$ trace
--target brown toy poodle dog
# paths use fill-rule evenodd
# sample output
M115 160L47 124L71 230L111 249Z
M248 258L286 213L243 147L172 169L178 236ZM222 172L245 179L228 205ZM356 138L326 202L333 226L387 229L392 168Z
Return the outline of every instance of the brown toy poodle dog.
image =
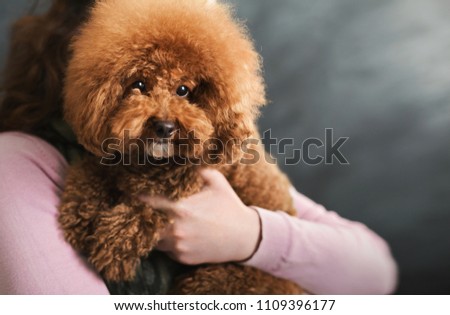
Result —
M139 201L139 195L162 195L174 200L192 195L202 189L203 181L197 171L203 167L212 167L221 171L245 204L294 213L289 191L290 183L274 164L267 161L262 146L247 138L259 139L255 123L259 107L265 103L264 86L260 70L260 60L245 29L234 20L227 5L204 0L98 0L74 39L65 82L65 118L73 129L79 141L91 154L70 169L60 209L60 221L67 239L75 248L85 255L98 272L121 293L145 293L152 280L145 276L144 263L153 257L151 253L168 221L166 214ZM295 294L303 292L297 285L249 267L231 263L184 268L169 286L169 292L179 294Z

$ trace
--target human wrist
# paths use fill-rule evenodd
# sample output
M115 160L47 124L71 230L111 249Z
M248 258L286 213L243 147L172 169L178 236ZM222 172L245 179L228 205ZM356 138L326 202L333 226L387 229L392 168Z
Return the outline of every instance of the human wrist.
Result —
M258 212L254 208L243 205L242 211L244 220L241 222L244 222L242 226L243 235L241 235L240 244L243 240L245 241L243 246L240 246L239 254L236 261L242 263L247 261L253 257L258 248L261 241L262 234L261 227L261 220Z

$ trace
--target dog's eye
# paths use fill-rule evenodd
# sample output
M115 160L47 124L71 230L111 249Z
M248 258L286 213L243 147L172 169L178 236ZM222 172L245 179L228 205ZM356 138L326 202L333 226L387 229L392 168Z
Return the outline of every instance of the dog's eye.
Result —
M147 91L145 83L142 81L137 81L132 84L132 89L136 89L140 90L141 93L145 93Z
M186 97L190 94L190 90L187 86L183 85L181 85L181 87L180 85L176 91L176 94L180 97Z

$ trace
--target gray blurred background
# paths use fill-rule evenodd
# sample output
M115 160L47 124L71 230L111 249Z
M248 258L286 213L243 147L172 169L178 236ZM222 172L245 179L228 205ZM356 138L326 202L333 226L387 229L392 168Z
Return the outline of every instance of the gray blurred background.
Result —
M295 138L295 148L300 148L305 139L315 137L324 140L326 128L333 128L335 140L339 137L350 137L340 150L351 164L339 164L311 166L302 163L285 167L283 157L292 155L292 148L277 156L281 165L301 192L345 217L363 222L382 236L389 242L400 267L400 283L397 294L450 294L450 0L233 0L236 6L236 14L247 22L258 50L264 58L265 74L271 105L265 108L260 122L261 130L271 129L275 138ZM0 61L2 65L7 47L7 31L11 21L28 11L34 1L20 0L11 1L0 0ZM318 150L311 155L324 153Z

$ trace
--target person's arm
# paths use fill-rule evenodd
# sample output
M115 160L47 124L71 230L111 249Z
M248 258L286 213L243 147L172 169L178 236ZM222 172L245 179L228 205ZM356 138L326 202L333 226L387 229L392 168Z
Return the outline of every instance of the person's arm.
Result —
M36 137L20 133L1 133L0 139L0 294L109 294L103 281L65 240L57 221L59 198L63 185L65 171L68 167L67 163L58 151L46 142Z
M257 250L252 257L245 264L259 268L279 277L287 278L299 284L312 293L319 294L388 294L394 292L397 281L397 266L385 241L361 223L347 220L317 204L304 196L293 190L292 194L298 214L298 218L291 217L281 212L274 212L261 209L257 209L261 220L262 232L261 241Z
M233 190L223 175L216 171L203 170L202 175L208 184L203 191L188 198L175 202L162 198L142 196L142 200L149 203L152 207L168 211L173 219L173 223L166 232L158 248L182 263L189 264L216 263L234 261L257 267L274 275L292 280L311 293L320 294L391 294L396 284L396 265L384 240L360 223L348 221L314 203L305 197L295 192L294 198L299 217L291 217L284 213L246 207Z

